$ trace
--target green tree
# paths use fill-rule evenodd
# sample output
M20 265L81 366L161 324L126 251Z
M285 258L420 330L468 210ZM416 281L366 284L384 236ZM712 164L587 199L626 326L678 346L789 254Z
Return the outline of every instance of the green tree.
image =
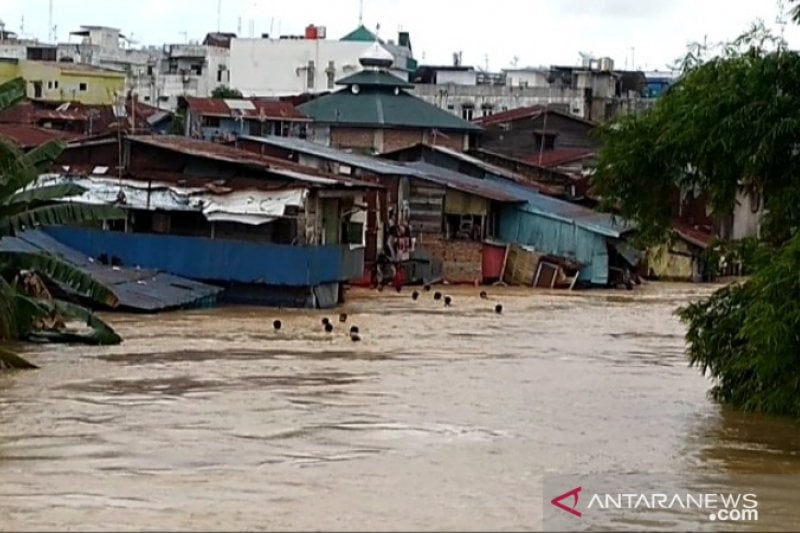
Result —
M32 291L36 280L45 279L69 288L85 297L112 307L117 305L117 299L113 292L69 265L50 255L18 252L0 252L0 341L25 340L37 335L66 318L82 319L95 333L87 338L72 338L99 344L118 343L121 339L110 327L84 308L51 298L46 290ZM43 225L69 224L123 218L125 213L109 206L86 206L74 203L59 203L55 200L81 194L84 189L69 184L26 189L57 157L62 149L60 142L50 142L25 153L5 139L0 139L0 239L25 229ZM0 110L24 97L24 80L16 79L0 85ZM7 349L0 348L0 367L29 368L33 366Z
M747 281L724 288L710 298L677 311L688 327L687 338L689 362L717 380L713 393L716 399L743 409L800 417L800 277L800 143L800 56L759 25L735 41L712 49L696 45L683 61L683 76L651 110L641 116L625 118L600 130L603 143L595 185L605 197L605 206L613 206L640 226L643 243L659 243L665 238L673 214L668 199L675 191L704 193L717 213L730 212L740 187L762 197L767 210L763 245L747 253L753 258L755 274Z
M213 90L211 94L212 98L221 99L239 99L243 98L242 93L237 89L231 88L224 85L220 85Z

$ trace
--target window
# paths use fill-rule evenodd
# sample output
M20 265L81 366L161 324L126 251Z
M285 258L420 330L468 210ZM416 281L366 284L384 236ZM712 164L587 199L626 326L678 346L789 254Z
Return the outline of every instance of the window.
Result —
M143 99L145 102L149 102L150 100L150 96L144 96Z
M84 92L88 91L88 87L87 83L83 82L81 83L79 83L79 91Z
M223 72L224 72L220 67L217 72L217 82L221 83L223 80Z
M335 65L333 61L329 61L327 71L326 69L327 79L327 89L333 89L335 84Z
M474 114L474 107L470 104L463 104L461 109L462 119L468 121L473 120Z
M452 111L454 111L455 108L453 104L448 104L447 106L447 110Z
M262 136L262 123L259 121L251 120L247 121L248 127L248 131L249 135L256 136Z
M445 218L446 230L446 237L450 240L463 240L480 241L484 238L483 231L483 227L484 217L480 215L471 215L447 214Z
M201 121L202 127L215 128L220 128L220 118L211 116L203 116Z
M556 133L550 133L534 132L534 136L537 150L543 147L547 150L551 150L554 149L555 140L557 135Z
M483 104L481 107L483 117L484 116L491 116L493 113L493 105L491 104Z
M43 82L39 81L34 81L33 83L32 81L34 95L33 98L42 98L43 86Z
M148 76L152 76L154 71L153 72L153 67L152 65L148 65L147 68L147 74Z
M59 90L59 82L58 80L54 80L53 83L53 88L57 90L58 88Z
M315 87L315 64L313 60L308 62L307 71L307 78L306 82L307 88L312 89Z

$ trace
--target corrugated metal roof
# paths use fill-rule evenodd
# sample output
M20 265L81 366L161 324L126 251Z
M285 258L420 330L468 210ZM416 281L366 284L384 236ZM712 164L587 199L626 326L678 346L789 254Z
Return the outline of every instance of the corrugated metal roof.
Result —
M342 185L350 187L375 188L382 188L376 184L344 177L324 172L291 162L276 158L262 155L217 143L179 136L166 135L156 136L127 136L129 140L135 142L193 156L242 165L310 183L330 185Z
M264 137L246 136L240 136L239 139L260 143L277 147L299 153L317 157L353 167L363 169L378 175L405 175L412 173L405 167L383 159L353 153L319 144L299 138L268 136Z
M0 124L0 138L4 138L8 139L23 149L33 148L51 140L58 139L67 141L76 139L82 136L76 133L50 129L38 127L27 124Z
M578 148L556 148L558 149L546 150L540 152L533 152L528 155L521 157L520 160L527 163L538 165L548 168L556 167L596 156L598 151L592 149Z
M62 244L42 231L35 230L25 232L15 237L5 237L0 240L0 250L30 253L45 253L57 257L111 289L120 301L119 309L151 312L188 307L199 302L215 298L223 289L155 270L105 266Z
M522 197L506 190L492 181L472 177L422 161L406 163L407 167L416 171L416 178L433 182L452 189L497 201L511 203L525 201Z
M528 119L533 120L546 113L551 114L557 114L566 118L592 126L597 126L592 122L558 109L549 108L543 105L534 105L532 106L522 107L478 118L473 121L474 123L484 127L511 122L518 120Z
M252 98L236 100L230 100L211 98L184 97L190 110L198 115L207 116L236 117L241 116L254 119L275 119L289 121L310 121L310 119L298 110L291 102L258 98ZM248 103L252 106L237 106L235 102Z
M500 178L488 178L510 194L516 194L527 202L523 209L540 215L573 223L577 226L592 232L614 238L618 238L624 234L636 228L620 218L607 213L603 213L575 204L544 195L529 188Z

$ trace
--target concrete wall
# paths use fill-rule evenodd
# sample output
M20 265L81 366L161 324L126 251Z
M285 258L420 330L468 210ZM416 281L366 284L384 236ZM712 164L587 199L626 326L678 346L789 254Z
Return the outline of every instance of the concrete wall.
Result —
M555 104L566 104L573 115L584 117L588 111L585 107L585 100L581 90L534 87L516 87L497 85L417 84L410 93L428 102L457 116L462 116L462 111L465 106L473 107L473 118L479 118L483 116L518 108L536 105Z
M764 207L760 195L752 195L741 189L737 192L736 203L733 212L733 218L730 238L734 240L738 240L751 237L757 237L760 235L761 223L764 213Z
M442 265L442 275L445 280L451 283L471 283L480 282L482 278L482 246L481 242L463 240L446 240L442 235L423 233L418 236L416 247L425 251L436 261Z
M474 71L457 71L443 70L436 73L436 83L440 85L443 84L450 84L472 86L476 85L477 77L477 73Z
M231 86L240 90L246 96L282 96L299 94L307 92L316 93L334 90L337 86L329 84L329 67L335 81L360 71L359 57L373 44L366 42L350 42L326 40L286 39L232 39L230 53ZM399 69L405 67L405 57L396 57L394 73L404 79L408 79L407 71ZM310 61L314 61L313 87L308 84L307 67Z
M124 91L125 77L123 73L99 70L90 70L80 67L70 68L69 64L57 65L48 62L26 61L20 61L16 63L0 63L0 83L7 81L15 77L21 77L27 81L27 95L30 99L36 97L35 83L41 83L41 94L37 99L54 100L72 100L91 105L102 104L111 104L115 102L116 96Z

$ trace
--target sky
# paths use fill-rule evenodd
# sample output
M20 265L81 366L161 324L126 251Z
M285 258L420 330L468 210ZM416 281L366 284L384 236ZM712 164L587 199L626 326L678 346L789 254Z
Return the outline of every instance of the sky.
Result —
M49 40L49 6L52 1L52 20L58 42L70 41L69 33L83 24L118 27L137 43L156 45L201 40L208 31L233 31L244 37L263 34L302 34L308 23L327 27L327 38L339 38L358 26L361 1L364 24L385 39L396 39L398 30L410 32L414 55L423 64L452 64L453 53L462 52L463 63L493 70L512 67L580 64L580 52L614 59L616 67L661 70L685 53L687 44L707 38L709 42L734 39L759 18L780 32L778 0L763 0L221 0L89 0L0 0L0 18L9 30L19 33L24 19L24 35ZM784 26L789 47L800 48L800 28L790 23Z

